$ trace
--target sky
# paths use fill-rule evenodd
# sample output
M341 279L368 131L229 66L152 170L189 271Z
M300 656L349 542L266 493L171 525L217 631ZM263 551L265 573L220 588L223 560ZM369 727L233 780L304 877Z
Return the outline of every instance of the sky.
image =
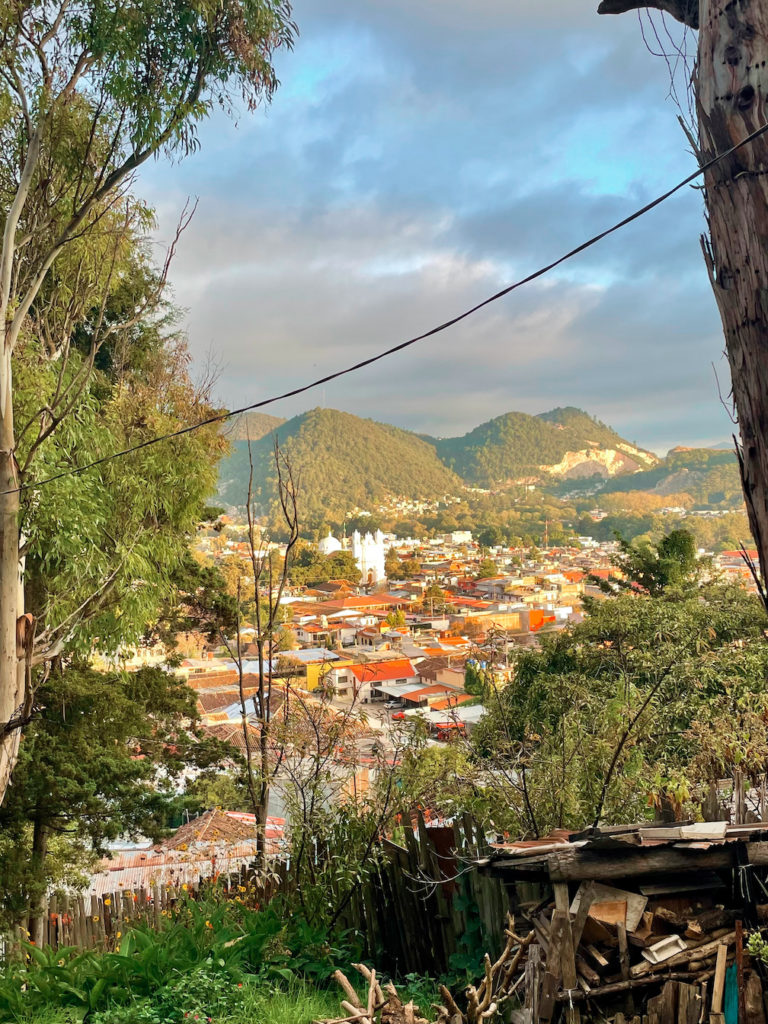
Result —
M142 173L141 191L158 209L157 243L167 242L188 196L198 203L170 273L176 300L184 310L194 364L200 373L210 359L218 369L217 398L229 408L270 397L427 330L567 251L678 182L696 166L677 120L667 60L649 52L679 33L659 16L597 17L595 0L296 0L293 13L301 32L294 49L278 58L280 86L271 106L230 118L218 111L200 129L200 151L179 162L158 161ZM724 442L733 430L717 389L727 396L728 380L719 319L701 256L702 206L699 192L689 187L658 209L541 280L508 296L443 334L319 390L263 410L286 418L321 404L437 436L459 435L508 410L535 413L566 404L581 407L644 447L664 453L671 446Z

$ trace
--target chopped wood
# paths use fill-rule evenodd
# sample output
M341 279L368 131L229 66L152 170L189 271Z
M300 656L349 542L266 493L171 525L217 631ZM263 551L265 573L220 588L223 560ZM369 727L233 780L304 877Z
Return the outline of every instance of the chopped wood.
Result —
M583 947L593 961L599 968L606 969L609 967L609 961L595 946L590 944Z
M631 968L630 973L633 978L642 977L648 973L665 969L683 964L695 957L699 959L708 955L712 952L716 952L721 944L731 945L735 940L735 931L703 944L692 943L687 950L676 955L662 964L656 965L645 962L638 964Z
M714 978L711 1007L711 1015L715 1015L720 1014L723 1008L723 999L724 995L727 960L728 946L724 943L720 943L717 950L717 957Z
M577 973L592 986L598 986L601 982L601 976L587 964L583 957L576 955L575 962Z

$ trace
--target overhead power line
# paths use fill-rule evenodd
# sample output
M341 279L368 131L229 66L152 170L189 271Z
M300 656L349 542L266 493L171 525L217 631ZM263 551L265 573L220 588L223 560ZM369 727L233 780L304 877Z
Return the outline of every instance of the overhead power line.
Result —
M183 436L202 428L301 394L360 370L446 330L471 316L483 308L541 277L653 210L716 165L766 133L768 126L767 122L748 135L740 142L702 164L679 183L632 213L555 260L500 290L466 310L423 333L392 346L372 356L278 395L252 403L234 410L212 416L174 431L160 435L84 464L0 493L7 494L38 489L63 478L79 475L99 466L162 442Z

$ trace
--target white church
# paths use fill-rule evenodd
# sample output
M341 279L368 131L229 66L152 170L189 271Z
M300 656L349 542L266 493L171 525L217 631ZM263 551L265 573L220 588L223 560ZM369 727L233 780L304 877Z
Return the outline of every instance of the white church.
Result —
M377 530L375 534L368 532L363 536L357 530L352 534L350 550L362 575L362 584L371 585L386 579L385 566L385 553L384 536L381 530ZM342 543L329 532L328 536L319 542L318 547L321 555L328 556L344 549Z

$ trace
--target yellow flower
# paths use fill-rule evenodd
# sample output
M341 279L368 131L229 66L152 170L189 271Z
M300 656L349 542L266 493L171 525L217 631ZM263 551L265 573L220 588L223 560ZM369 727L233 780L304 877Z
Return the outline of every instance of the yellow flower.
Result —
M187 891L188 889L188 885L187 883L183 883L181 887L183 891Z
M213 926L209 920L206 920L205 925L207 928L211 929L214 927Z
M108 907L111 906L111 900L108 896L104 901L104 905Z
M116 934L116 938L119 939L121 938L122 934L122 932L118 931Z
M100 921L99 920L99 916L98 915L94 915L93 917L93 921L96 922Z

